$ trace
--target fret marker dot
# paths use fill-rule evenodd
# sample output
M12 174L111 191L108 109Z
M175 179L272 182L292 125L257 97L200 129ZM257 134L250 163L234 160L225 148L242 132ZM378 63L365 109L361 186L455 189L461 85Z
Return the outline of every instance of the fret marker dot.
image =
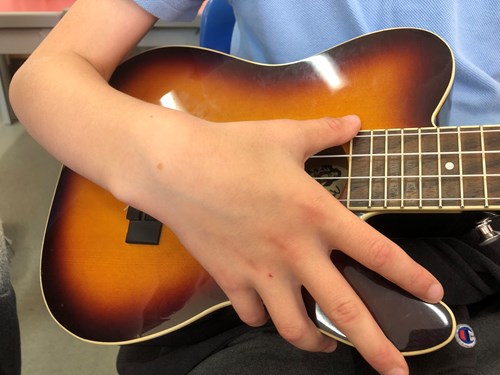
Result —
M454 168L454 163L450 162L448 162L445 164L445 168L450 171L451 170Z

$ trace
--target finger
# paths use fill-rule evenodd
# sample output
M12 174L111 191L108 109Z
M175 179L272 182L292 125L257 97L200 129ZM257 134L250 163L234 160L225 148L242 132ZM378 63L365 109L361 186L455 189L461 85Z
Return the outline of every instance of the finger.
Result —
M306 288L320 306L329 319L342 331L365 359L381 374L388 374L397 373L404 374L408 372L406 363L402 355L386 337L360 299L339 272L329 260L327 256L303 262L297 271L302 273L306 284ZM316 275L311 277L308 275Z
M308 158L312 155L327 148L344 144L354 137L358 132L361 125L360 120L355 114L340 118L334 118L326 117L321 119L305 121L300 122L300 139L303 143L304 159Z
M282 337L296 347L308 351L313 351L332 352L336 347L336 342L320 333L307 314L304 304L300 285L292 286L286 284L282 287L265 288L265 291L261 294L275 326Z
M335 200L334 203L340 211L335 210L335 218L331 217L325 221L326 228L325 232L330 234L331 245L335 248L341 250L364 265L416 296L426 301L435 303L441 300L443 296L443 288L436 278L404 252L400 247L355 215L351 213Z
M242 290L225 292L237 314L242 321L248 325L254 327L258 327L263 325L268 321L269 317L261 299L255 290L250 288Z

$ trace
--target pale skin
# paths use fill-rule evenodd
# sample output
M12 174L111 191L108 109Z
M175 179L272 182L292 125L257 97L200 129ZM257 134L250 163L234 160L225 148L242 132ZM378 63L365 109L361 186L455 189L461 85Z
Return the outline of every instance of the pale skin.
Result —
M329 260L330 249L339 249L424 300L437 303L442 297L443 289L435 278L412 260L395 244L350 212L303 171L303 163L309 156L325 148L345 143L357 133L361 122L354 116L337 119L329 118L305 121L283 120L216 124L132 98L111 88L107 82L114 69L157 20L129 0L79 0L13 78L10 94L12 104L21 121L36 140L66 165L107 189L119 199L149 213L173 229L186 247L213 276L228 296L242 320L252 326L261 326L271 317L281 335L298 348L310 351L333 351L337 343L320 334L307 316L301 296L301 286L305 287L372 366L382 374L406 374L408 370L404 358L385 337L360 300ZM184 171L197 170L196 176Z

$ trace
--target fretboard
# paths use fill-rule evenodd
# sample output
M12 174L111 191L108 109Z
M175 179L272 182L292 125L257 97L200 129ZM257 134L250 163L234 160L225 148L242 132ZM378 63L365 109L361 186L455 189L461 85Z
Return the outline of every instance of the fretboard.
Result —
M430 208L435 209L491 209L500 207L500 125L490 126L473 126L362 131L351 141L349 155L329 154L332 149L314 156L308 161L314 177L353 210L414 209Z

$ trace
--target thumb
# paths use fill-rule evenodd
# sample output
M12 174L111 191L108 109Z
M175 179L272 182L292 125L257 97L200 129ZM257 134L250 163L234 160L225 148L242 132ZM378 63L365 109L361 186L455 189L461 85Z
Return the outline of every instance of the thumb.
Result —
M358 132L361 126L361 122L358 116L354 115L349 115L344 117L336 118L327 117L315 120L304 121L302 126L305 157L307 158L327 148L344 144L353 138Z

